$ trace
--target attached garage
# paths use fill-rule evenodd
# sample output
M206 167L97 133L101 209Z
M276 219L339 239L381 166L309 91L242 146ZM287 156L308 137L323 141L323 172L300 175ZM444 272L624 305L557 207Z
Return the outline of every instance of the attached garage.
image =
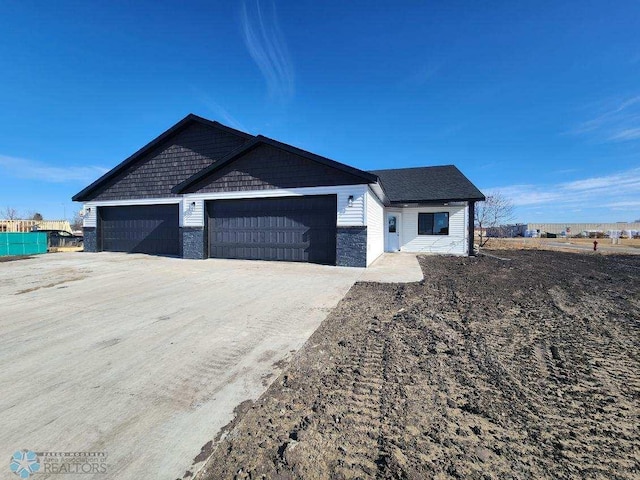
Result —
M84 251L90 252L102 250L180 256L186 259L225 258L306 262L353 267L367 267L386 250L466 255L474 252L474 204L485 197L454 165L392 169L368 172L261 135L252 135L194 115L189 115L74 196L72 200L83 202ZM426 226L437 217L447 224L438 230Z
M307 196L208 201L207 206L209 249L209 257L216 258L251 259L306 262L336 265L336 219L337 199L336 195Z
M180 255L179 211L178 204L162 205L110 206L98 207L98 234L100 250L134 253L142 253L160 255Z

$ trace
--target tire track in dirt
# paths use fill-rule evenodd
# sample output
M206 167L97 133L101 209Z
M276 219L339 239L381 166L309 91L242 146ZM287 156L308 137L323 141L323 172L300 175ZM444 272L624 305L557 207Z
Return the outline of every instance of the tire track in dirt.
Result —
M361 440L357 445L342 446L342 455L335 473L346 478L350 475L358 475L371 476L377 469L378 438L381 425L381 396L384 379L383 360L385 347L382 332L388 323L375 317L368 327L368 334L356 344L358 348L348 348L346 360L340 363L337 371L344 376L342 383L348 387L343 393L343 400L335 406L340 406L332 414L342 427L358 434Z
M638 454L640 415L640 317L636 308L640 285L635 269L640 259L529 251L500 253L513 261L435 257L421 258L425 281L406 285L356 284L295 357L280 377L238 423L213 454L202 479L393 479L422 480L428 478L528 479L587 478L627 479L640 477Z

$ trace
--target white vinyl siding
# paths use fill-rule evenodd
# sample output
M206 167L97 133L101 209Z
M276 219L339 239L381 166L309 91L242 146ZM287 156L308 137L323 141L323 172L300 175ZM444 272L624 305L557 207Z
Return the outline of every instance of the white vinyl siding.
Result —
M205 213L204 208L204 201L199 199L191 199L185 198L183 201L183 215L182 226L187 227L202 227L204 224L204 219Z
M83 216L83 227L94 228L97 226L97 209L95 204L91 203L86 203L88 204L84 204L83 211L84 215Z
M335 190L337 197L337 226L363 226L365 223L365 197L368 186L360 186L356 189L347 186L345 189ZM350 207L348 197L353 194L353 201Z
M367 235L367 267L377 259L384 251L384 208L382 204L374 193L368 190L366 196L366 213Z
M465 255L467 251L466 238L466 206L435 206L433 207L407 208L401 209L402 215L401 246L401 251L461 255ZM449 235L418 235L418 213L436 213L439 212L449 212Z

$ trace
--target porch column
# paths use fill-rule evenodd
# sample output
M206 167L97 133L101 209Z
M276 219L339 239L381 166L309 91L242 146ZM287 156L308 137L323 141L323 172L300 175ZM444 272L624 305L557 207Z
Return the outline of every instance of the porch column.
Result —
M469 200L468 204L469 208L468 215L469 213L468 224L468 256L475 256L474 245L474 232L475 226L474 222L475 212L475 202Z

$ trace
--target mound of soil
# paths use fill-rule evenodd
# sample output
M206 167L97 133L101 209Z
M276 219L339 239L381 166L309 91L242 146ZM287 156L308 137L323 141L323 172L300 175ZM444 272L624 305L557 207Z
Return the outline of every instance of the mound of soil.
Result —
M510 262L492 258L421 257L425 278L423 282L405 285L361 283L355 285L281 375L220 443L199 477L206 479L413 479L638 478L640 434L640 257L584 255L542 251L500 251Z

